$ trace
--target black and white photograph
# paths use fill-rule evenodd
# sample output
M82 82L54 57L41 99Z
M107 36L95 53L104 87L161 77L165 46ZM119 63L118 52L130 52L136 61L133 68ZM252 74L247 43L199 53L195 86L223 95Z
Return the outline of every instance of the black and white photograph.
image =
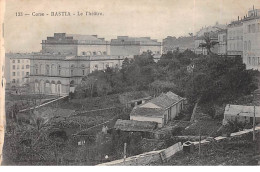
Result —
M175 166L260 166L260 0L255 0L0 0L0 55L1 75L0 110L0 166L171 166L173 171Z

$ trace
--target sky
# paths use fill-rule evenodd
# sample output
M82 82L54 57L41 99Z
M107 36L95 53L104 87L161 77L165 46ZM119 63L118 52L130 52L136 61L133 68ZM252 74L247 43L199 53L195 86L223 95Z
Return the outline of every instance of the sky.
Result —
M188 36L188 33L195 33L203 27L213 25L217 22L221 24L227 24L234 20L237 20L238 16L242 17L247 14L248 10L254 6L260 9L260 0L43 0L6 0L5 19L4 24L5 52L39 52L41 49L41 40L45 40L47 36L53 36L54 33L97 35L104 38L108 41L119 36L146 36L160 41L168 36ZM64 12L62 11L70 12L71 16L50 16L51 12ZM94 11L101 12L105 15L99 16L85 16L86 11ZM16 16L16 12L21 12L31 14L28 16ZM45 13L45 16L32 16L32 12L41 13ZM84 12L84 16L72 16L79 11Z

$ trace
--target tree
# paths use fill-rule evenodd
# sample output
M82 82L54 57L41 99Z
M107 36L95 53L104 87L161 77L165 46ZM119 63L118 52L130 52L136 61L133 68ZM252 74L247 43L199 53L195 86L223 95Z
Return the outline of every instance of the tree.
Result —
M207 54L209 55L211 55L214 53L211 51L211 47L212 49L217 43L218 45L218 42L213 40L212 39L212 33L206 32L205 31L204 36L203 38L205 42L204 43L200 43L199 47L204 48L208 49L207 50Z

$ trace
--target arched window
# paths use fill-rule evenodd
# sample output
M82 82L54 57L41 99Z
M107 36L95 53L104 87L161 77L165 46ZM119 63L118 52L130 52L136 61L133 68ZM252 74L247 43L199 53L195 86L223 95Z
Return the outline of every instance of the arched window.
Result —
M74 67L76 66L72 65L71 66L71 76L75 75L74 74Z
M81 65L82 71L82 75L85 75L85 65L83 64Z
M88 56L92 55L91 54L91 52L89 51L85 54Z
M35 73L37 76L38 72L38 66L39 65L35 64Z
M49 65L46 65L46 75L49 75L50 73L50 69Z
M60 77L61 73L61 66L62 65L58 64L58 68L57 68L58 70L58 74Z
M55 70L54 72L55 65L53 63L51 66L51 75L55 75Z
M255 57L252 57L252 65L255 65Z
M101 51L99 51L98 50L97 55L102 55Z

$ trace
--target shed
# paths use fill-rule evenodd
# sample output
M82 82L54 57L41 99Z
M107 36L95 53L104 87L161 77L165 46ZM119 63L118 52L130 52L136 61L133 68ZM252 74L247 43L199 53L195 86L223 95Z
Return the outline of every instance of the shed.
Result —
M233 105L227 104L225 108L223 123L223 125L227 124L228 121L236 121L246 123L251 123L253 122L254 112L254 106L249 106L237 105ZM255 106L255 113L256 123L260 123L260 106Z

